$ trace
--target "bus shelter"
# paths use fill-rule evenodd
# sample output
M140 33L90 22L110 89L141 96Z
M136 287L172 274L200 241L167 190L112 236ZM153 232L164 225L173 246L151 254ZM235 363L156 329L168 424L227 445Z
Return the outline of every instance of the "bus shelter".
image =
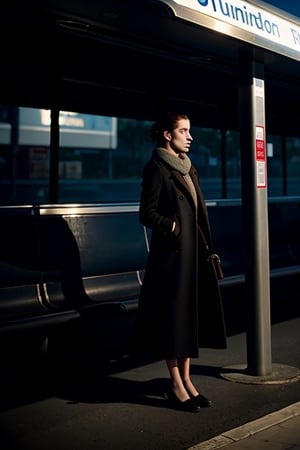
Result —
M23 7L3 10L1 31L11 46L3 48L3 68L1 81L7 86L2 95L2 103L27 102L57 111L59 103L65 110L76 111L80 103L80 111L115 116L116 110L120 117L154 118L162 110L181 110L193 117L193 123L202 126L240 130L241 140L242 192L246 254L246 285L249 325L247 332L247 375L257 379L267 379L275 376L271 353L268 226L268 183L266 157L266 132L276 132L284 138L288 133L300 137L300 100L300 19L262 1L228 0L134 0L126 2L119 0L85 1L47 0L41 3L33 1L24 14ZM41 40L43 48L37 65L34 52L28 53L28 49L35 49L37 39ZM8 62L18 62L18 74L10 71ZM282 367L279 375L284 377L287 371ZM47 81L53 89L44 88Z

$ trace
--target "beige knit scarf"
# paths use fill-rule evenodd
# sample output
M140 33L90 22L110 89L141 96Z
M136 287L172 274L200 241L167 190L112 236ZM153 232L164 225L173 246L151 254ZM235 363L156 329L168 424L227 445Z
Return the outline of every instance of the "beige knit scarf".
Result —
M174 155L167 150L161 147L157 147L154 151L158 157L164 161L174 169L181 173L187 185L192 196L194 202L197 210L197 196L195 188L191 178L189 174L191 167L191 161L189 157L185 153L181 153L180 156Z

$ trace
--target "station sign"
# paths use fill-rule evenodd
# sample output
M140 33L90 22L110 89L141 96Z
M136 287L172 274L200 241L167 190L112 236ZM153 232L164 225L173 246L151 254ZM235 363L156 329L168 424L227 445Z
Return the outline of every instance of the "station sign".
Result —
M281 46L289 50L289 55L296 59L300 59L300 24L295 17L295 21L290 20L290 16L285 16L283 10L281 14L273 12L272 7L268 8L266 2L263 7L257 6L254 1L250 3L242 0L165 0L163 1L174 8L177 15L182 18L207 27L216 31L259 45L261 38L269 42L269 48L280 53L285 54L280 50ZM205 23L199 16L199 12L202 17L206 16L216 20L213 24ZM185 8L177 8L176 5Z

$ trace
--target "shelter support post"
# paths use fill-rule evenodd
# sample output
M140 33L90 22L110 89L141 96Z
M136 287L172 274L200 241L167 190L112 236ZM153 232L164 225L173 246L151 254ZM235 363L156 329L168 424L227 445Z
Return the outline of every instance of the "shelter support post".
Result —
M51 120L50 143L51 148L50 161L50 167L49 190L49 203L58 203L58 181L59 175L58 171L59 163L59 148L60 150L59 141L59 109L54 107L51 111Z
M266 141L265 116L264 85L264 67L263 62L257 61L251 53L241 57L241 77L239 102L240 116L242 194L244 231L245 271L245 291L246 299L247 311L247 365L238 365L227 367L225 372L220 374L225 378L231 381L256 384L281 383L299 380L300 372L297 368L280 364L272 364L271 345L270 281L269 254L267 178Z
M272 373L271 340L270 299L269 264L268 210L267 182L266 139L264 93L264 70L263 63L258 62L251 58L241 58L240 114L241 158L242 182L242 196L245 244L245 290L247 298L247 369L248 373L257 376L264 376Z

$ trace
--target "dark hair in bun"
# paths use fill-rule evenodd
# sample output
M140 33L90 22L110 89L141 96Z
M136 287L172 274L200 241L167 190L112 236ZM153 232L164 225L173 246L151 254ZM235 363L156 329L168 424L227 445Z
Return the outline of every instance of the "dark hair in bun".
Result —
M150 136L153 142L158 146L164 146L165 140L163 133L167 131L171 132L173 130L177 127L177 122L182 119L189 120L188 116L184 114L175 112L167 112L158 118L158 119L152 126L150 132Z

